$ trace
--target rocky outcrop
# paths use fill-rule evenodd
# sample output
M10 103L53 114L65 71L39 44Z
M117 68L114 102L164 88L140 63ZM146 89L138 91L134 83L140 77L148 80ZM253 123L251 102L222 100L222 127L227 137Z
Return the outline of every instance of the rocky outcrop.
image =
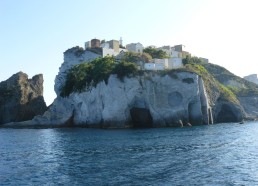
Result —
M43 96L43 76L42 74L32 77L32 79L28 79L28 75L22 72L18 72L20 73L15 74L7 80L0 83L0 125L9 122L16 122L20 121L29 120L33 118L34 116L42 114L46 111L47 108Z
M245 113L242 107L242 106L229 102L222 101L218 101L215 107L213 108L214 120L215 123L223 123L236 122L240 122L244 119L246 118Z
M99 55L90 51L85 50L82 48L78 47L74 47L64 52L64 61L59 69L59 72L55 79L55 91L57 95L58 96L59 96L62 88L66 80L66 77L69 70L70 69L75 65L79 64L86 61L91 61L99 57L101 57L101 55Z
M252 95L248 95L250 96L239 96L238 99L240 100L241 104L243 107L247 115L248 119L254 120L258 118L258 96Z

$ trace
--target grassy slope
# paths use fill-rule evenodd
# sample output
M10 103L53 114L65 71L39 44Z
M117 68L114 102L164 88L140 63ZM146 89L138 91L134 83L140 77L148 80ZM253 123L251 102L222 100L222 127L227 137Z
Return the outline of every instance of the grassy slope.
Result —
M224 85L229 89L235 94L238 96L251 96L258 95L258 85L257 85L242 78L235 75L226 69L220 66L214 64L208 63L203 63L199 64L201 65L207 69L211 75L217 79L220 83ZM230 86L226 84L228 84L227 82L229 81L233 81L240 85L240 87L236 86Z

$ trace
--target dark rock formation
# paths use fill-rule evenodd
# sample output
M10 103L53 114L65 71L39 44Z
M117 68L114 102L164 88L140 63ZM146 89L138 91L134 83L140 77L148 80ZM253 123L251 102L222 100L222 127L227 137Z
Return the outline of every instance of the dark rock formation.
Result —
M35 75L32 79L28 79L28 75L22 72L18 72L20 73L15 74L7 80L0 83L0 124L11 122L16 122L28 120L32 119L34 116L43 114L47 109L46 104L43 97L43 74Z
M130 114L133 122L133 127L137 128L146 127L153 127L152 122L152 117L150 112L151 111L145 108L135 108L135 107L130 110Z
M219 102L214 109L213 113L214 115L214 122L216 123L220 123L237 122L242 122L245 116L245 114L243 108L239 105L228 102Z
M250 95L248 96L239 96L238 98L246 113L248 118L246 119L254 120L258 118L258 95Z

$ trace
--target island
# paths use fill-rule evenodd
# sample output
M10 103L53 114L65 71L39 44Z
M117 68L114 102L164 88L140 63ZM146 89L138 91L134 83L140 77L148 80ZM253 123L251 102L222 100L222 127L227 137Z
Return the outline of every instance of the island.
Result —
M254 120L258 118L258 86L254 83L248 81L233 74L223 67L210 63L208 59L194 56L185 50L183 45L157 47L151 46L144 48L141 43L133 43L123 46L121 41L113 40L109 41L93 39L85 43L85 48L74 47L64 52L64 61L60 68L55 80L55 90L57 97L48 109L43 115L39 115L28 121L7 123L1 126L10 127L14 126L29 127L33 126L42 127L81 127L104 128L162 127L178 127L233 122L242 122L246 120Z

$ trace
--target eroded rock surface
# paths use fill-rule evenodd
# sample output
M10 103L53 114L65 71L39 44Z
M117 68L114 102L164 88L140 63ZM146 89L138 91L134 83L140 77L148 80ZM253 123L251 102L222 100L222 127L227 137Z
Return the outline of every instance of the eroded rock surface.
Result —
M79 93L72 93L70 96L63 98L59 96L54 102L50 108L43 116L37 117L28 123L23 123L28 125L35 124L41 124L62 125L72 117L74 126L103 127L112 127L119 128L134 127L135 121L140 128L143 123L149 127L165 127L186 125L190 123L193 125L207 124L212 123L212 112L209 104L207 95L201 79L197 74L185 72L177 73L177 78L170 77L169 75L162 76L153 74L149 74L142 76L130 78L126 78L122 81L114 75L111 75L107 84L103 81L90 91ZM189 78L193 79L193 83L185 83L182 79Z
M43 74L36 75L30 79L28 79L28 75L22 72L18 72L20 73L15 74L7 80L0 83L0 124L11 122L16 122L20 121L29 120L33 118L34 116L43 114L47 109L46 104L43 97Z

